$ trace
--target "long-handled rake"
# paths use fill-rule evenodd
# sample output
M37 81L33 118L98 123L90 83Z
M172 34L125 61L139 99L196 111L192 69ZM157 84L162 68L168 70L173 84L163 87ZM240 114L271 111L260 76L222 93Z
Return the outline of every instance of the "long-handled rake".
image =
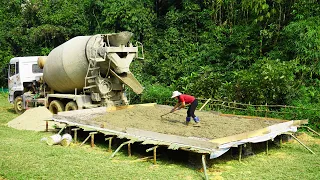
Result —
M167 113L166 113L160 116L162 119L163 117L163 116L167 115L173 112L169 112Z

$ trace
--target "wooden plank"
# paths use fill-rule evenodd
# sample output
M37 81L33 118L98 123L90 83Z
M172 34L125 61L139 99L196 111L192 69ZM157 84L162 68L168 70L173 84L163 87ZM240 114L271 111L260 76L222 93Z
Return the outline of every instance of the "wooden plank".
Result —
M166 142L172 144L177 144L177 146L184 147L184 146L193 147L206 148L210 149L214 149L218 148L218 144L209 141L203 140L190 138L181 136L165 134L149 131L132 128L127 128L126 133L130 134L131 135L142 137L146 137L149 140L153 141ZM146 139L145 143L147 141Z
M231 136L210 140L210 142L221 144L237 141L254 137L261 136L262 136L271 132L270 129L281 129L283 125L288 124L287 126L295 126L300 124L307 123L307 121L305 120L293 120L295 121L291 121L293 123L290 123L290 121L269 126L268 127L257 130L239 134Z
M214 139L209 141L211 142L220 144L224 144L230 142L238 141L243 139L247 139L249 138L258 136L269 133L270 132L268 128L265 128L261 129L249 132L244 133L231 136L220 138Z

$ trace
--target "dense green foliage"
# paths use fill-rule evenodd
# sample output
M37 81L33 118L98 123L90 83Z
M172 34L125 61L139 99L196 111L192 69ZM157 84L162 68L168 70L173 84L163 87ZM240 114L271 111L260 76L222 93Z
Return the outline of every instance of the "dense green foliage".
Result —
M160 97L153 92L166 92L174 89L200 97L221 99L225 100L257 104L280 104L316 107L320 102L320 60L320 0L242 0L238 1L226 0L211 1L205 0L149 0L143 1L125 0L119 1L111 0L5 0L0 2L0 55L1 67L5 67L7 63L13 56L46 55L55 47L75 36L102 33L116 32L127 30L135 33L134 40L142 42L144 46L145 60L136 62L131 69L146 88L144 97L151 95ZM2 75L1 80L2 85L7 84ZM133 97L133 99L145 99L142 97Z
M177 150L168 150L162 147L157 149L157 165L153 165L153 152L145 152L145 150L151 146L142 145L139 143L134 143L131 147L132 156L128 156L127 148L121 148L119 152L111 159L109 158L124 140L120 140L115 138L112 141L112 148L113 152L108 152L108 143L104 141L105 137L101 134L95 136L95 147L91 149L88 140L83 146L79 147L80 143L87 137L88 132L83 132L82 136L78 136L78 144L73 144L67 148L59 145L49 146L40 139L51 136L54 132L39 132L24 130L18 130L7 126L7 123L17 116L12 109L12 105L7 102L7 94L0 92L0 145L0 179L12 180L41 179L51 180L62 179L93 179L97 180L114 179L128 179L132 180L151 179L162 179L179 180L183 179L204 180L204 173L200 171L202 166L199 153L197 156L193 153L187 154L187 151ZM269 145L269 156L265 155L264 151L264 147L254 149L255 156L243 157L240 163L237 156L231 157L229 152L217 159L207 159L207 172L210 179L244 179L296 179L311 180L318 179L320 170L319 162L320 160L320 139L305 135L297 137L317 154L311 154L297 142L285 143L282 148L275 146L270 140Z

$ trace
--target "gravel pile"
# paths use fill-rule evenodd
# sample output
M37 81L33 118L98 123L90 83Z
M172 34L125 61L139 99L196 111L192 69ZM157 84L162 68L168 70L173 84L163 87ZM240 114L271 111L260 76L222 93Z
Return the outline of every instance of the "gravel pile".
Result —
M47 108L43 107L38 107L36 108L32 108L28 110L26 110L23 114L8 122L8 126L16 129L23 130L43 131L45 130L46 126L46 124L44 120L47 120L52 118L52 114ZM49 122L49 128L51 128L53 124L52 122Z

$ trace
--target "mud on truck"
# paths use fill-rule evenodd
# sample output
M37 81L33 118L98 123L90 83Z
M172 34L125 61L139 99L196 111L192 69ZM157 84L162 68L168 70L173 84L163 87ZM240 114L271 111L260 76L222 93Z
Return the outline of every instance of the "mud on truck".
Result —
M8 74L9 102L14 104L15 111L19 114L23 113L26 109L41 105L46 107L53 113L57 113L62 111L66 111L104 106L116 106L127 105L128 101L125 94L125 85L131 88L135 93L140 94L143 90L142 86L130 71L129 67L134 58L143 59L143 47L141 43L136 43L134 47L130 40L133 34L126 31L125 32L106 34L99 34L91 36L79 36L75 37L55 48L46 56L15 57L10 60Z

